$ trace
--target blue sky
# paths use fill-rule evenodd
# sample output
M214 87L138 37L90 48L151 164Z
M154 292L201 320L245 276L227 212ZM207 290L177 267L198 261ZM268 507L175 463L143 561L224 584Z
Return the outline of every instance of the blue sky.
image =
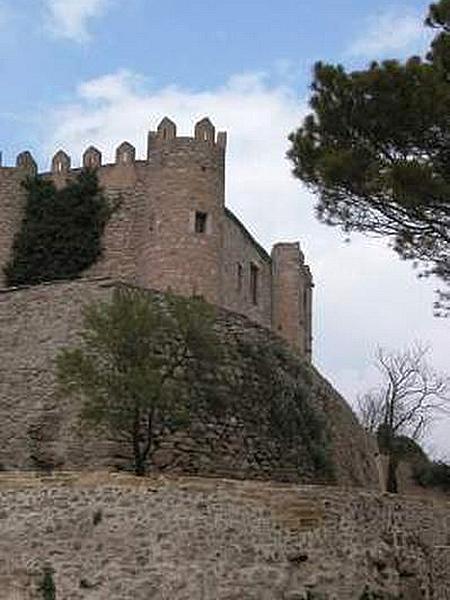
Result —
M62 146L78 165L83 149L93 143L103 151L105 160L111 160L115 147L126 138L137 146L138 156L144 156L145 135L166 114L176 121L182 134L189 133L197 119L209 114L218 128L229 132L227 202L268 250L277 241L300 240L315 277L315 362L350 401L377 381L377 373L370 365L371 354L378 343L389 348L401 348L418 339L430 345L430 357L438 368L447 369L450 350L449 322L437 321L432 315L435 281L418 281L410 265L400 262L384 243L357 236L347 245L339 233L317 223L313 215L314 199L292 177L285 156L288 133L298 126L306 113L311 70L315 60L341 62L352 69L366 65L369 60L423 53L431 36L422 26L428 1L365 0L228 0L224 2L200 0L23 0L0 0L0 145L6 164L12 164L17 153L30 148L43 170L48 167L51 155ZM449 425L441 422L429 437L429 445L440 455L448 454Z
M379 0L374 11L372 2L361 0L319 0L312 2L297 0L230 0L223 2L200 0L167 0L163 3L151 0L0 0L0 69L2 96L0 116L0 144L8 154L12 145L34 142L38 153L43 140L34 129L42 111L70 100L80 82L120 70L138 73L143 79L142 84L156 89L172 84L194 91L217 88L235 74L266 72L274 85L287 80L300 96L304 96L310 77L311 65L318 59L357 65L367 61L362 51L352 52L352 48L378 28L383 30L383 21L396 24L393 31L378 31L385 46L378 55L400 55L423 47L423 41L417 33L421 17L428 3L418 0L396 5L387 0Z

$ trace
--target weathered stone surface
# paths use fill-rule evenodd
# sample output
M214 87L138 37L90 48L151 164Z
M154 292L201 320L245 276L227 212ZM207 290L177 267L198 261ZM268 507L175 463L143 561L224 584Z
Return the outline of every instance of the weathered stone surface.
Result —
M42 597L35 593L45 564L53 568L58 597L67 600L195 600L275 600L320 598L324 600L359 600L366 585L383 598L445 600L450 597L450 504L426 500L320 487L194 478L159 477L140 480L131 477L101 474L42 477L2 474L0 478L0 598L38 600Z
M312 367L287 351L282 342L269 331L234 313L220 311L217 320L218 335L231 350L224 356L223 367L226 377L223 406L218 413L201 404L193 413L192 422L186 431L173 434L166 432L159 438L154 467L162 469L204 474L311 482L323 481L320 471L313 461L307 432L302 432L287 444L282 434L275 435L271 414L270 398L274 391L265 389L259 370L269 368L263 360L273 344L276 350L269 367L278 372L279 386L302 385L329 433L331 455L336 468L337 484L378 487L378 476L373 459L374 449L346 403ZM116 284L112 281L91 279L0 292L0 423L0 463L3 469L94 469L100 467L130 467L130 449L111 442L101 435L84 434L78 429L77 417L80 403L57 394L54 380L55 358L60 349L76 339L81 323L81 307L86 303L110 297ZM202 381L206 385L214 374L204 372Z

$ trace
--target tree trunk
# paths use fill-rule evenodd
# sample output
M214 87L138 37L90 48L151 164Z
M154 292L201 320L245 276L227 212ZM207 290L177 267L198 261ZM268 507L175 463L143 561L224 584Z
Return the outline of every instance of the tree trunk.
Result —
M146 471L145 466L145 461L141 459L143 458L140 456L136 457L135 455L135 466L134 471L136 476L141 477L145 475Z
M133 434L132 439L133 445L134 471L136 476L145 476L145 459L142 455L140 444L140 422L141 416L139 410L136 410L134 415L133 426Z
M388 465L387 482L386 489L387 487L387 492L392 493L398 493L398 489L397 472L398 462L397 458L393 455L391 450L391 452L389 455Z
M133 445L134 467L135 474L138 476L144 476L146 473L146 463L148 456L152 451L153 441L154 409L151 409L147 415L145 428L142 427L142 416L140 411L136 410L134 417L133 428ZM141 438L141 434L145 434L145 442Z

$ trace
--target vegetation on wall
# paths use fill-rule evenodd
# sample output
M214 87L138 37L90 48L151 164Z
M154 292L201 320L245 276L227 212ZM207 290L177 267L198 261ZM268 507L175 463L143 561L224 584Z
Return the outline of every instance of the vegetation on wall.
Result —
M41 595L42 600L56 600L56 588L53 577L53 569L49 566L44 566L42 580L38 588Z
M158 464L156 453L181 439L188 439L186 449L194 448L193 463L185 459L197 469L197 457L202 456L215 469L224 469L227 474L234 468L260 475L276 474L277 478L321 482L334 482L334 470L326 423L315 406L312 376L307 365L294 355L278 340L255 328L249 333L245 327L230 327L227 320L222 325L217 312L198 298L183 298L120 286L114 293L112 301L94 304L86 307L79 345L62 350L58 358L58 377L62 392L81 398L81 423L96 435L117 441L126 450L120 454L128 457L124 469L132 463L136 474L142 475L151 467ZM229 459L238 456L239 466Z
M334 466L331 456L330 442L325 421L315 407L312 396L313 386L312 377L307 365L296 358L282 345L274 341L263 344L253 344L241 339L238 344L239 359L245 367L246 376L242 381L236 397L247 400L246 405L251 414L245 415L249 421L259 423L261 435L269 435L278 441L282 452L295 454L300 470L310 469L315 480L333 482L335 477ZM264 402L254 403L254 397L264 398Z
M14 239L11 258L4 270L8 286L32 285L47 281L77 278L80 273L94 264L101 254L102 248L101 242L104 229L113 209L103 194L95 170L84 169L74 180L69 181L65 187L59 190L51 180L40 177L28 178L23 184L27 193L24 215L20 229Z
M63 391L81 396L83 401L82 422L98 430L106 429L113 438L126 443L133 458L135 474L140 476L145 474L147 460L152 455L157 434L166 429L174 430L188 423L193 396L190 391L197 372L216 359L218 347L213 329L214 315L213 308L198 298L184 298L169 294L163 297L140 290L123 287L114 290L112 301L88 305L84 312L84 328L81 334L81 344L77 347L63 350L58 357L58 377Z

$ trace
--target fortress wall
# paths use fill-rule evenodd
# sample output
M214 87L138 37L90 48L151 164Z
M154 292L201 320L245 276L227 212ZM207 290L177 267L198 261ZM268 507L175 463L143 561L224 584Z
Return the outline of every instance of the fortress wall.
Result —
M81 324L81 307L85 303L110 297L115 284L107 280L79 280L0 292L0 469L64 469L131 468L129 448L91 433L83 433L77 428L78 400L60 396L56 393L54 377L54 360L58 350L75 340ZM236 314L219 310L217 327L220 338L232 346L223 363L233 380L253 383L243 391L238 386L229 390L225 399L226 411L217 415L199 406L188 429L158 439L159 448L152 458L154 467L162 470L242 477L310 482L322 479L312 461L307 439L301 433L289 444L273 434L271 424L270 392L258 383L254 361L235 354L237 344L243 342L253 348L256 358L269 345L278 344L282 355L283 343L267 330ZM378 477L371 448L348 405L317 375L311 370L309 382L301 381L301 385L311 387L311 400L317 407L330 434L330 450L335 466L337 482L342 485L378 487ZM295 376L289 366L280 359L280 363L274 364L287 387Z
M118 208L106 226L102 242L103 248L103 253L100 259L89 269L82 274L86 277L111 277L137 281L139 260L142 255L146 237L151 235L149 219L153 203L147 184L149 177L150 166L143 162L137 162L126 165L116 164L103 166L98 170L100 184L112 205L117 204Z
M80 282L51 284L13 290L0 290L0 468L26 469L44 467L48 461L54 465L64 464L68 454L74 467L89 462L89 456L102 458L102 448L98 448L95 439L79 440L74 429L76 412L73 403L56 395L54 372L54 360L60 348L75 339L81 324L81 307L86 303L106 298L112 291L100 281L93 280Z
M5 168L0 168L0 288L5 285L5 280L3 272L3 268L9 260L14 236L20 225L25 197L25 190L21 187L21 182L24 178L24 172L16 168Z
M71 475L43 478L0 475L0 599L38 600L43 596L36 592L45 565L53 567L57 596L66 600L201 600L360 600L366 585L376 598L418 600L448 600L450 596L450 504L419 499L319 487L193 478L152 478L139 480L122 476L92 475Z
M271 328L272 324L272 285L271 262L270 258L265 252L251 237L245 228L230 211L226 211L225 216L223 230L222 288L221 301L222 305L228 309L244 315L266 327ZM253 302L250 270L252 264L257 268L257 303Z

